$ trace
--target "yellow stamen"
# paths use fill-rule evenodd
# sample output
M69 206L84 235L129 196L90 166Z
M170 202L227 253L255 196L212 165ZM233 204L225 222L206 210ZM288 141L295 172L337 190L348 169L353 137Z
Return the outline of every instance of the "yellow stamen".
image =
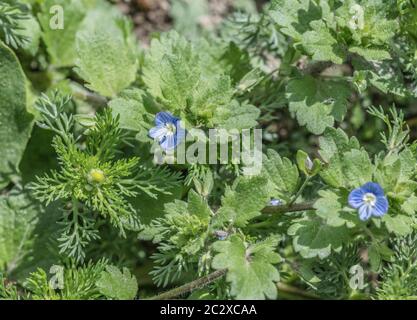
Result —
M94 183L99 184L103 183L105 180L105 176L103 171L99 169L91 169L89 173L87 178L90 183Z

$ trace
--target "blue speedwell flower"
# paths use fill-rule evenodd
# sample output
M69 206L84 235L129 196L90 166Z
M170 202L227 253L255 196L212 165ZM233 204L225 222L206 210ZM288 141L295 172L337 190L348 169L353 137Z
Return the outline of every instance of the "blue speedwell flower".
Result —
M158 141L162 149L167 150L172 150L184 139L185 135L185 129L181 125L181 120L168 112L158 112L155 117L155 126L149 130L149 136L154 139Z
M280 199L276 199L274 198L270 200L269 205L272 206L277 206L282 205L282 201Z
M383 190L379 184L373 182L369 182L358 188L353 190L349 195L348 200L350 206L358 210L359 214L359 218L364 221L369 219L371 216L379 217L383 216L388 210L388 202Z

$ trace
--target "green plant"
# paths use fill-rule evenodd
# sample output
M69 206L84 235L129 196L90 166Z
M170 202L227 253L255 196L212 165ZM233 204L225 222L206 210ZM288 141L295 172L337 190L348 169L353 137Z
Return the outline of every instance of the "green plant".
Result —
M118 11L117 7L104 0L21 1L0 4L0 210L0 299L166 299L176 298L253 299L317 298L336 299L414 299L417 282L415 271L415 236L417 204L415 106L417 95L417 16L414 1L350 0L272 0L257 12L253 1L242 1L226 19L207 28L203 23L210 10L208 1L177 2L172 6L173 30L153 34L148 45L135 38L132 19ZM64 29L51 27L53 4L63 8Z

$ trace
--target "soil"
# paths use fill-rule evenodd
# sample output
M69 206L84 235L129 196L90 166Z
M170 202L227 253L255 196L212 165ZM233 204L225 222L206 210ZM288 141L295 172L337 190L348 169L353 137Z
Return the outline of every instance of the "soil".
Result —
M171 30L173 22L170 14L171 2L176 0L168 1L170 0L120 0L116 3L124 14L131 16L134 24L134 30L142 46L147 46L149 43L150 35L154 32L161 32ZM233 8L233 4L234 0L209 0L209 15L202 18L200 22L202 27L211 28L221 23L225 16L231 12ZM256 2L259 10L266 1L262 0L257 0Z

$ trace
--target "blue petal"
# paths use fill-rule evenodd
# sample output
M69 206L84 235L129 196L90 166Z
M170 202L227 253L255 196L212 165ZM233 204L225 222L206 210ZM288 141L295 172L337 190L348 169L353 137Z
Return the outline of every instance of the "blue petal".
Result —
M271 199L269 203L271 206L278 206L282 204L282 201L279 199Z
M364 205L359 208L359 218L363 221L365 221L369 219L372 215L374 210L373 209L370 205Z
M363 205L364 204L363 197L365 193L362 188L362 187L358 188L357 188L350 192L348 199L348 202L350 206L356 209L357 209Z
M164 140L160 143L160 146L165 150L171 150L175 148L176 146L176 140L175 135L167 135Z
M373 194L377 197L380 196L384 196L384 191L381 186L377 183L372 182L368 182L361 187L364 192L372 193Z
M176 145L178 145L184 139L186 134L186 130L184 129L182 125L182 121L177 121L176 124Z
M167 133L167 129L163 126L158 126L151 128L149 131L149 136L154 139L158 139L160 142Z
M373 215L378 217L382 216L388 211L388 207L389 207L387 198L384 196L379 196L381 197L377 197L373 212Z
M158 126L163 126L168 123L174 123L179 119L173 116L171 113L162 111L156 114L155 119L155 124Z

